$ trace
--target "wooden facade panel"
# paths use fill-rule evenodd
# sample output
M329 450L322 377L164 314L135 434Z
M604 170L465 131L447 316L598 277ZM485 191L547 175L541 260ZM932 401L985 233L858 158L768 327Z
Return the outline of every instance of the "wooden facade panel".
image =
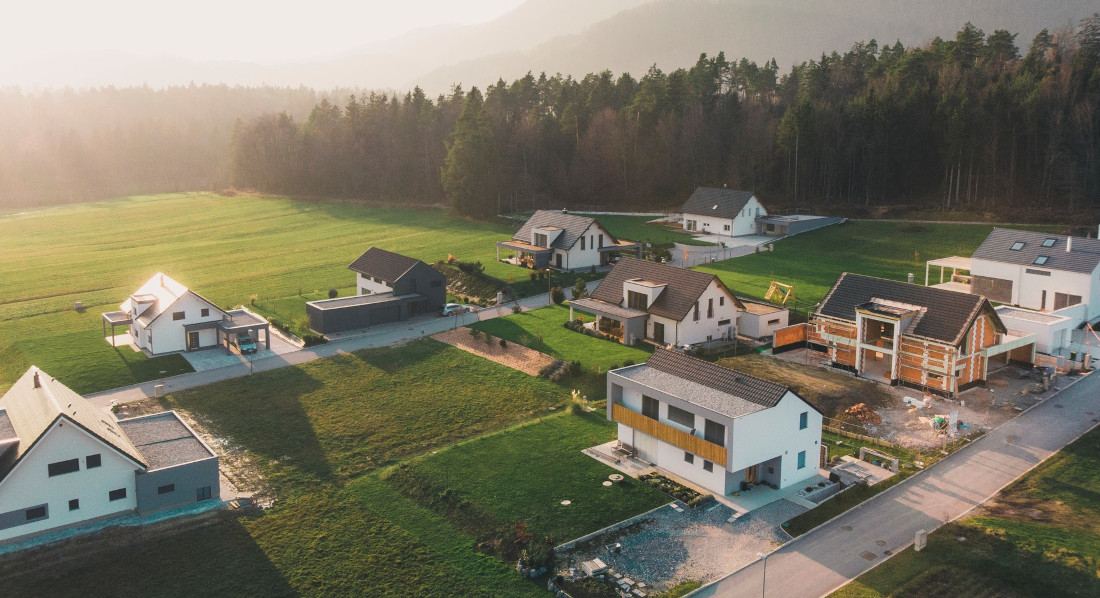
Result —
M727 463L727 452L726 448L692 435L631 410L620 404L616 403L612 405L612 418L616 421L649 435L725 467Z

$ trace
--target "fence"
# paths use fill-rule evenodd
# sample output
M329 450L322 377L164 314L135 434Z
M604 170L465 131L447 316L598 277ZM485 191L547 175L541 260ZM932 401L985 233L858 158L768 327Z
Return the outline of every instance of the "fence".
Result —
M822 429L829 432L850 438L877 445L886 448L891 448L895 449L900 448L896 444L873 437L842 430L831 426L823 426Z

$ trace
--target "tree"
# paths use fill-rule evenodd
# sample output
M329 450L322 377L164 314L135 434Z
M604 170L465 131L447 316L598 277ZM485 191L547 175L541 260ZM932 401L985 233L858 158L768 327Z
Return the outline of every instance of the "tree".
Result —
M585 280L579 277L576 280L574 285L571 290L572 294L572 299L575 300L582 299L588 296Z
M441 173L443 189L453 208L460 214L477 217L488 217L496 213L498 195L497 176L498 159L496 152L493 133L480 91L475 86L466 97L461 114L458 119Z

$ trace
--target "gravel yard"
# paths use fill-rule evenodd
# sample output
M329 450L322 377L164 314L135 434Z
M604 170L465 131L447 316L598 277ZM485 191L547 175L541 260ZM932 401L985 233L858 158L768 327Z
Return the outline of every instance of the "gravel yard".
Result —
M561 555L562 562L571 567L579 567L580 563L598 557L623 576L645 583L657 591L664 591L682 581L693 580L706 583L730 573L757 559L757 553L770 551L789 538L778 528L781 522L803 512L805 508L785 500L778 500L728 524L727 519L734 513L729 507L717 502L680 512L667 506L641 516L627 528L611 532L579 545ZM618 553L611 552L606 546L618 542L622 547Z

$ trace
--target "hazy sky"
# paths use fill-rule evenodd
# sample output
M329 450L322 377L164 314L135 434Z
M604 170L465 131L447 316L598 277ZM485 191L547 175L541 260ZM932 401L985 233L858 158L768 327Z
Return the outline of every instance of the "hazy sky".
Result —
M359 0L188 0L171 2L164 0L13 0L0 8L0 73L42 61L51 56L87 53L130 53L142 59L167 54L193 60L235 60L270 63L279 63L335 54L399 35L413 29L448 23L472 24L490 20L521 4L523 0Z

